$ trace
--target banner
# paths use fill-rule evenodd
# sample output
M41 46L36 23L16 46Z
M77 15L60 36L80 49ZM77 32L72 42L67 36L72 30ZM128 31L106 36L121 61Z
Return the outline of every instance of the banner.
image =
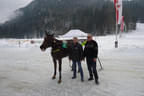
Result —
M116 20L117 24L120 24L121 23L122 13L122 0L114 0L114 3L116 11Z
M125 27L124 22L124 16L122 16L121 21L121 27L120 28L122 33L124 30L124 25Z

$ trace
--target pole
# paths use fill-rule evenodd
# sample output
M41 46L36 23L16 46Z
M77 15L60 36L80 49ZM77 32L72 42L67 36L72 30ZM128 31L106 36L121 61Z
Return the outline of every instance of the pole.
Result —
M99 69L102 70L103 69L102 64L98 56L98 61L100 65L101 68Z
M118 48L118 37L117 39L118 35L117 37L118 33L118 29L117 18L116 20L116 37L115 44L115 48Z
M21 42L19 40L19 48L21 46Z

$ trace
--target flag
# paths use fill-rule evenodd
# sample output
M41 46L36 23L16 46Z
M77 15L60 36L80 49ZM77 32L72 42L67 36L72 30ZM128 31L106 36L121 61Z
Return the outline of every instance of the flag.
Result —
M122 0L114 0L114 3L116 11L116 20L117 24L120 24L121 23L122 13Z
M120 28L122 33L124 30L124 16L122 16L121 21L121 27Z

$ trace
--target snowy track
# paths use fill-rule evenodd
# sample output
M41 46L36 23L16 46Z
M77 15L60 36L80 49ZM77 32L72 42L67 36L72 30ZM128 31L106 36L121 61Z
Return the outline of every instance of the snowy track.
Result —
M75 80L71 80L72 72L70 71L68 59L67 58L63 59L62 76L62 83L60 84L57 83L58 77L56 80L52 80L51 78L53 74L53 65L49 50L43 53L39 50L38 44L34 46L28 46L28 44L23 45L20 49L16 44L18 43L7 42L12 40L0 40L1 45L0 46L0 96L144 96L144 39L144 25L139 23L137 31L131 33L125 34L120 38L119 42L120 44L118 49L114 49L114 36L110 36L100 37L96 38L99 44L100 48L100 58L104 68L104 70L99 72L100 80L100 85L98 86L93 82L87 82L88 74L87 67L84 61L83 64L85 80L83 83L80 80L80 76ZM99 70L99 63L98 68Z

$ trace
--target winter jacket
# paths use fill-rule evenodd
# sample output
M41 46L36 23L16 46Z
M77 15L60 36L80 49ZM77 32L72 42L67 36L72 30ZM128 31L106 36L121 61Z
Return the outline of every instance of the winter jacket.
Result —
M87 42L84 49L84 57L89 58L97 58L98 54L98 45L96 41L92 40L93 41L87 41Z
M80 60L84 59L83 50L82 46L78 43L74 44L73 42L71 46L70 45L69 54L69 59L73 60L74 61L82 61Z

